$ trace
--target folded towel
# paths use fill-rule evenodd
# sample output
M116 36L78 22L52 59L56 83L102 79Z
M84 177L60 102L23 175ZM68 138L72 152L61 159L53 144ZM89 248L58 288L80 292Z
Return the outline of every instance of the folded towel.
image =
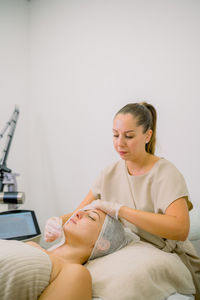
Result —
M44 252L27 244L20 241L10 240L0 240L0 280L1 284L0 293L0 300L36 300L45 288L49 283L51 273L52 265L51 261L48 255Z

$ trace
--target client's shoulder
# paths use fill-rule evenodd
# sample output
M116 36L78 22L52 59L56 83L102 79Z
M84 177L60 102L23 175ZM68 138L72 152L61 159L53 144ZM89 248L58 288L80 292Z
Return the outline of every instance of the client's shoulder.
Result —
M80 264L65 263L59 276L63 278L64 278L71 290L73 295L72 299L91 299L92 295L92 279L89 270L84 266Z
M74 277L75 275L78 280L78 278L80 279L82 278L91 279L91 277L90 273L86 267L80 264L75 263L71 263L65 262L67 263L64 263L62 268L63 272L68 273L72 275L72 273Z

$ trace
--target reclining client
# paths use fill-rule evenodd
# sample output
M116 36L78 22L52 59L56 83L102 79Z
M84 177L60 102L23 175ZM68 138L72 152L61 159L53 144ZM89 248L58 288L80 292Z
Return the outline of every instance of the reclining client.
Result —
M92 299L92 281L89 271L82 265L87 261L102 256L106 255L122 248L130 242L130 235L128 235L120 221L116 220L103 212L88 206L73 214L71 218L64 224L63 229L65 240L63 244L53 249L45 250L37 244L33 242L24 243L20 241L16 241L0 240L1 253L0 258L0 279L2 283L2 287L0 293L0 300L9 299L32 300L36 299L43 300L53 300L57 299L62 300L87 300ZM18 277L19 273L18 266L21 267L22 262L26 262L28 258L28 263L26 263L24 274L25 278L23 276L21 281ZM29 261L34 261L32 251L35 251L37 257L33 267L28 267ZM17 264L13 257L14 265L10 256L14 257L19 252ZM29 276L29 287L27 288L25 282ZM40 276L39 283L36 283L35 277ZM42 256L43 262L39 264L40 256ZM36 269L36 275L34 272L30 269ZM26 258L25 254L30 252ZM32 271L34 279L31 277Z

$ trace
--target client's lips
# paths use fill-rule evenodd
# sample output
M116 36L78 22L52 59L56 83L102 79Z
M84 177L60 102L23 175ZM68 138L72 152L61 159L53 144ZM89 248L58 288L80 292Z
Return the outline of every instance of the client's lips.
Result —
M121 155L124 155L128 152L124 151L119 151L120 156Z
M76 221L72 218L71 217L70 222L74 222L72 223L76 224Z

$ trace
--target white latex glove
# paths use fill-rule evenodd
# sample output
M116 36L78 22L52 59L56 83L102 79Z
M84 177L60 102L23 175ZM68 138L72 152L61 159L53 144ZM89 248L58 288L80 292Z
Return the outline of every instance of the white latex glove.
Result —
M48 219L45 226L44 237L45 241L48 242L52 242L59 238L63 235L62 220L60 217L52 217Z
M110 216L116 218L114 219L118 219L118 214L119 210L122 205L122 204L111 202L99 200L96 200L92 202L91 205L92 206L97 209L99 209L110 215Z

